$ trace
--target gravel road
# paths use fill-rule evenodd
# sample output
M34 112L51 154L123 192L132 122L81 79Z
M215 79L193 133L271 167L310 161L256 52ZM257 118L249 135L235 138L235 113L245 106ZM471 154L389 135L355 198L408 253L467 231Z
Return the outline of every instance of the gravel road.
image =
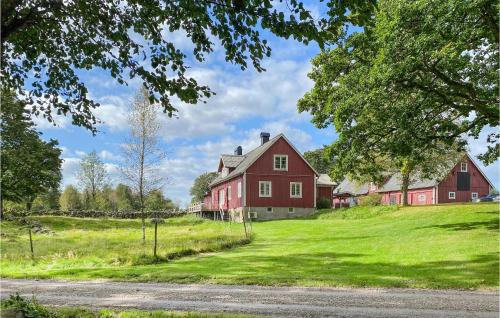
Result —
M157 283L136 283L93 281L83 281L77 282L45 280L21 280L1 279L1 298L17 292L27 296L35 295L40 303L59 306L82 306L96 308L135 308L148 310L159 309L182 311L229 312L279 317L447 317L499 317L499 292L477 291L425 290L405 289L378 289L273 287L247 286L203 285L184 285Z

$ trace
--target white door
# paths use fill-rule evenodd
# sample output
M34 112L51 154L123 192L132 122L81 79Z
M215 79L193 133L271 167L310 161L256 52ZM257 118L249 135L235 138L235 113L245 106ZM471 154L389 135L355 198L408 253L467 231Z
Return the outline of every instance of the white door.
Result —
M219 190L219 209L222 209L224 204L224 199L225 195L224 197L225 192L224 189L220 189L222 190Z

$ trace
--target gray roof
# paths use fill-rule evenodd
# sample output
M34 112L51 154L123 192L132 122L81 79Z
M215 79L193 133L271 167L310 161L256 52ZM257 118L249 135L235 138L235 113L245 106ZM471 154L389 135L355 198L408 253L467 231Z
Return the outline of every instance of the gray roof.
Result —
M369 185L369 183L358 184L357 182L350 180L346 178L334 189L333 194L346 193L348 193L354 195L362 195L368 193Z
M400 173L396 173L392 175L384 185L375 192L380 192L397 191L401 190L402 177ZM417 179L411 181L408 190L432 187L437 186L440 182L439 180L425 179L421 180L417 178Z
M245 172L248 167L256 160L272 145L281 137L285 135L279 134L265 143L259 146L246 154L242 156L243 158L233 171L228 174L228 175L224 177L220 174L210 183L210 187L223 181L231 179Z
M331 179L328 174L320 174L317 181L317 185L324 186L334 186L335 184Z
M234 168L238 166L245 158L244 156L236 155L232 155L224 154L220 156L224 166L230 168Z

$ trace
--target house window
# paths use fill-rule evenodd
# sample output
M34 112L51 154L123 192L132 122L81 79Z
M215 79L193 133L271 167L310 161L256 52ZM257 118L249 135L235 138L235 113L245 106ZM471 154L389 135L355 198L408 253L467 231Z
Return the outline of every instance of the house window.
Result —
M300 182L290 182L290 197L293 198L302 198L302 183Z
M418 197L418 202L424 203L425 201L426 203L426 195L424 194L419 194Z
M467 172L468 170L468 166L466 162L462 162L464 163L461 163L461 172Z
M288 213L294 213L294 209L295 208L291 207L288 209Z
M473 200L477 199L478 197L478 193L476 192L472 192L471 197Z
M286 155L274 155L274 170L278 170L287 171L288 169L288 156Z
M238 198L241 198L242 192L242 183L240 182L238 182L237 189L237 194Z
M271 197L272 195L272 188L271 181L259 181L259 197Z
M268 212L272 213L273 212L273 208L271 207L267 207L266 211L267 209L267 213Z
M227 194L228 196L228 201L230 201L232 196L232 187L230 186L228 186Z
M455 199L455 192L449 192L448 197L450 199Z

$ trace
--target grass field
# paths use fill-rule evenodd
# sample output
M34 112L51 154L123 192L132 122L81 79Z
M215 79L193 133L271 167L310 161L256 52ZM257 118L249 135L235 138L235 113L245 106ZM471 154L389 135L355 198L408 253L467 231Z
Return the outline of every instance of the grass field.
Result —
M241 284L318 286L367 286L435 288L488 289L498 288L499 278L499 259L498 204L462 204L404 208L386 207L365 208L361 207L333 212L323 211L313 218L253 223L254 240L250 244L221 252L191 256L165 263L150 265L127 265L114 266L104 262L101 267L96 261L90 267L83 263L66 268L62 267L16 266L9 261L14 249L10 248L2 262L7 265L1 274L5 277L16 277L80 279L108 278L113 280Z
M28 232L12 222L3 221L1 231L1 261L2 273L22 271L70 270L81 268L100 268L108 266L116 267L152 264L187 255L192 255L201 252L212 252L247 243L242 226L238 224L231 225L192 217L173 218L166 220L165 224L158 224L158 258L153 258L153 243L154 227L149 223L146 230L147 240L146 244L142 244L141 237L141 220L97 219L46 216L31 218L41 224L46 233L33 235L35 262L32 261L29 246Z

